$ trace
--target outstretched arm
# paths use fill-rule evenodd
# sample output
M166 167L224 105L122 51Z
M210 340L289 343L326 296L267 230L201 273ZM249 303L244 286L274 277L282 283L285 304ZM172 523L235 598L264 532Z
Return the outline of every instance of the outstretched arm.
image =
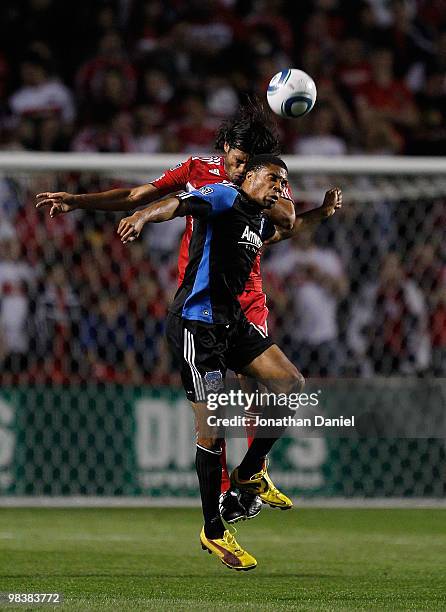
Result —
M146 223L158 223L170 220L178 216L184 216L183 206L185 206L184 202L178 198L169 196L155 202L146 208L136 212L132 215L121 220L118 227L117 232L121 240L124 244L133 241L138 238L143 228Z
M342 192L340 188L331 188L325 195L323 204L319 207L296 216L295 223L291 229L285 229L276 226L276 231L274 235L266 241L266 244L272 244L290 238L298 232L315 226L325 219L335 214L336 210L342 208Z
M177 192L185 188L189 176L191 157L189 159L166 171L158 178L146 184L132 188L116 189L98 193L76 195L65 192L45 192L37 195L37 208L50 207L50 216L54 217L59 214L69 212L76 209L111 211L130 211L142 206L146 206L165 195Z
M275 204L270 210L265 210L264 212L269 218L274 225L284 231L291 231L296 221L295 207L293 201L287 198L279 197L278 201Z
M37 195L37 199L36 208L50 207L50 217L54 217L62 213L70 212L77 209L111 211L129 211L152 202L160 197L160 190L150 183L138 187L123 189L115 189L103 192L88 194L81 194L77 195L65 192L45 192Z

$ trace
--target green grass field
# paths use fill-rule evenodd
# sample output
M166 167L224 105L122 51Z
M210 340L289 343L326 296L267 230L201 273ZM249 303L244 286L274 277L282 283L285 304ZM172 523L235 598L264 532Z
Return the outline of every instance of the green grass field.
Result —
M237 536L240 542L257 557L259 567L249 572L236 572L225 567L214 557L202 551L199 545L200 513L198 509L0 509L0 591L29 592L63 592L66 603L55 608L75 610L170 610L442 610L446 609L446 510L318 509L309 508L284 512L265 509L256 520L240 524Z

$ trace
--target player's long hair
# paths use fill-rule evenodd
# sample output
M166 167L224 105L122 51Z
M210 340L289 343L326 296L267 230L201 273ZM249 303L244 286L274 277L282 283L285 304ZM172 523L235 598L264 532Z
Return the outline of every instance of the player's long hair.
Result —
M229 144L230 148L236 148L250 155L269 154L276 155L280 154L280 141L277 129L268 112L264 104L256 97L247 99L246 103L240 105L235 116L231 119L223 122L218 131L216 136L215 147L217 151L223 151L225 141Z

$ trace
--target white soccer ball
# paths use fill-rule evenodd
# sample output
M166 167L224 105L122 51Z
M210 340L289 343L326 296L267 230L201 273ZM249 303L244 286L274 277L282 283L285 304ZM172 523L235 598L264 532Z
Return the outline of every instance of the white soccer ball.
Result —
M282 117L293 118L301 117L311 111L316 101L317 93L315 82L308 74L301 70L293 68L287 68L276 74L272 78L269 84L267 92L267 100L269 105L273 112Z

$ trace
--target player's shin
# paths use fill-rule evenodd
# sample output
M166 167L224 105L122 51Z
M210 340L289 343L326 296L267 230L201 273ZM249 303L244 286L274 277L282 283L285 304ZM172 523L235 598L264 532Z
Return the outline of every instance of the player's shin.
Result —
M280 436L272 438L255 437L253 441L238 468L238 475L243 480L248 480L253 475L260 472L263 469L266 457L277 440Z
M262 414L261 407L256 405L254 399L259 388L257 382L254 380L239 374L238 379L241 388L246 398L249 398L249 403L245 407L244 415L245 419L245 430L248 444L248 448L252 443L256 435L257 423L257 418Z
M222 538L225 530L225 528L220 516L219 505L219 498L221 486L222 470L220 459L221 451L220 446L214 446L211 450L205 447L197 444L196 453L196 467L199 483L202 507L204 519L204 528L206 537L212 539Z
M221 448L222 452L221 453L220 460L222 468L221 487L221 493L226 493L230 487L230 481L229 474L227 466L226 449L226 441L222 439Z

